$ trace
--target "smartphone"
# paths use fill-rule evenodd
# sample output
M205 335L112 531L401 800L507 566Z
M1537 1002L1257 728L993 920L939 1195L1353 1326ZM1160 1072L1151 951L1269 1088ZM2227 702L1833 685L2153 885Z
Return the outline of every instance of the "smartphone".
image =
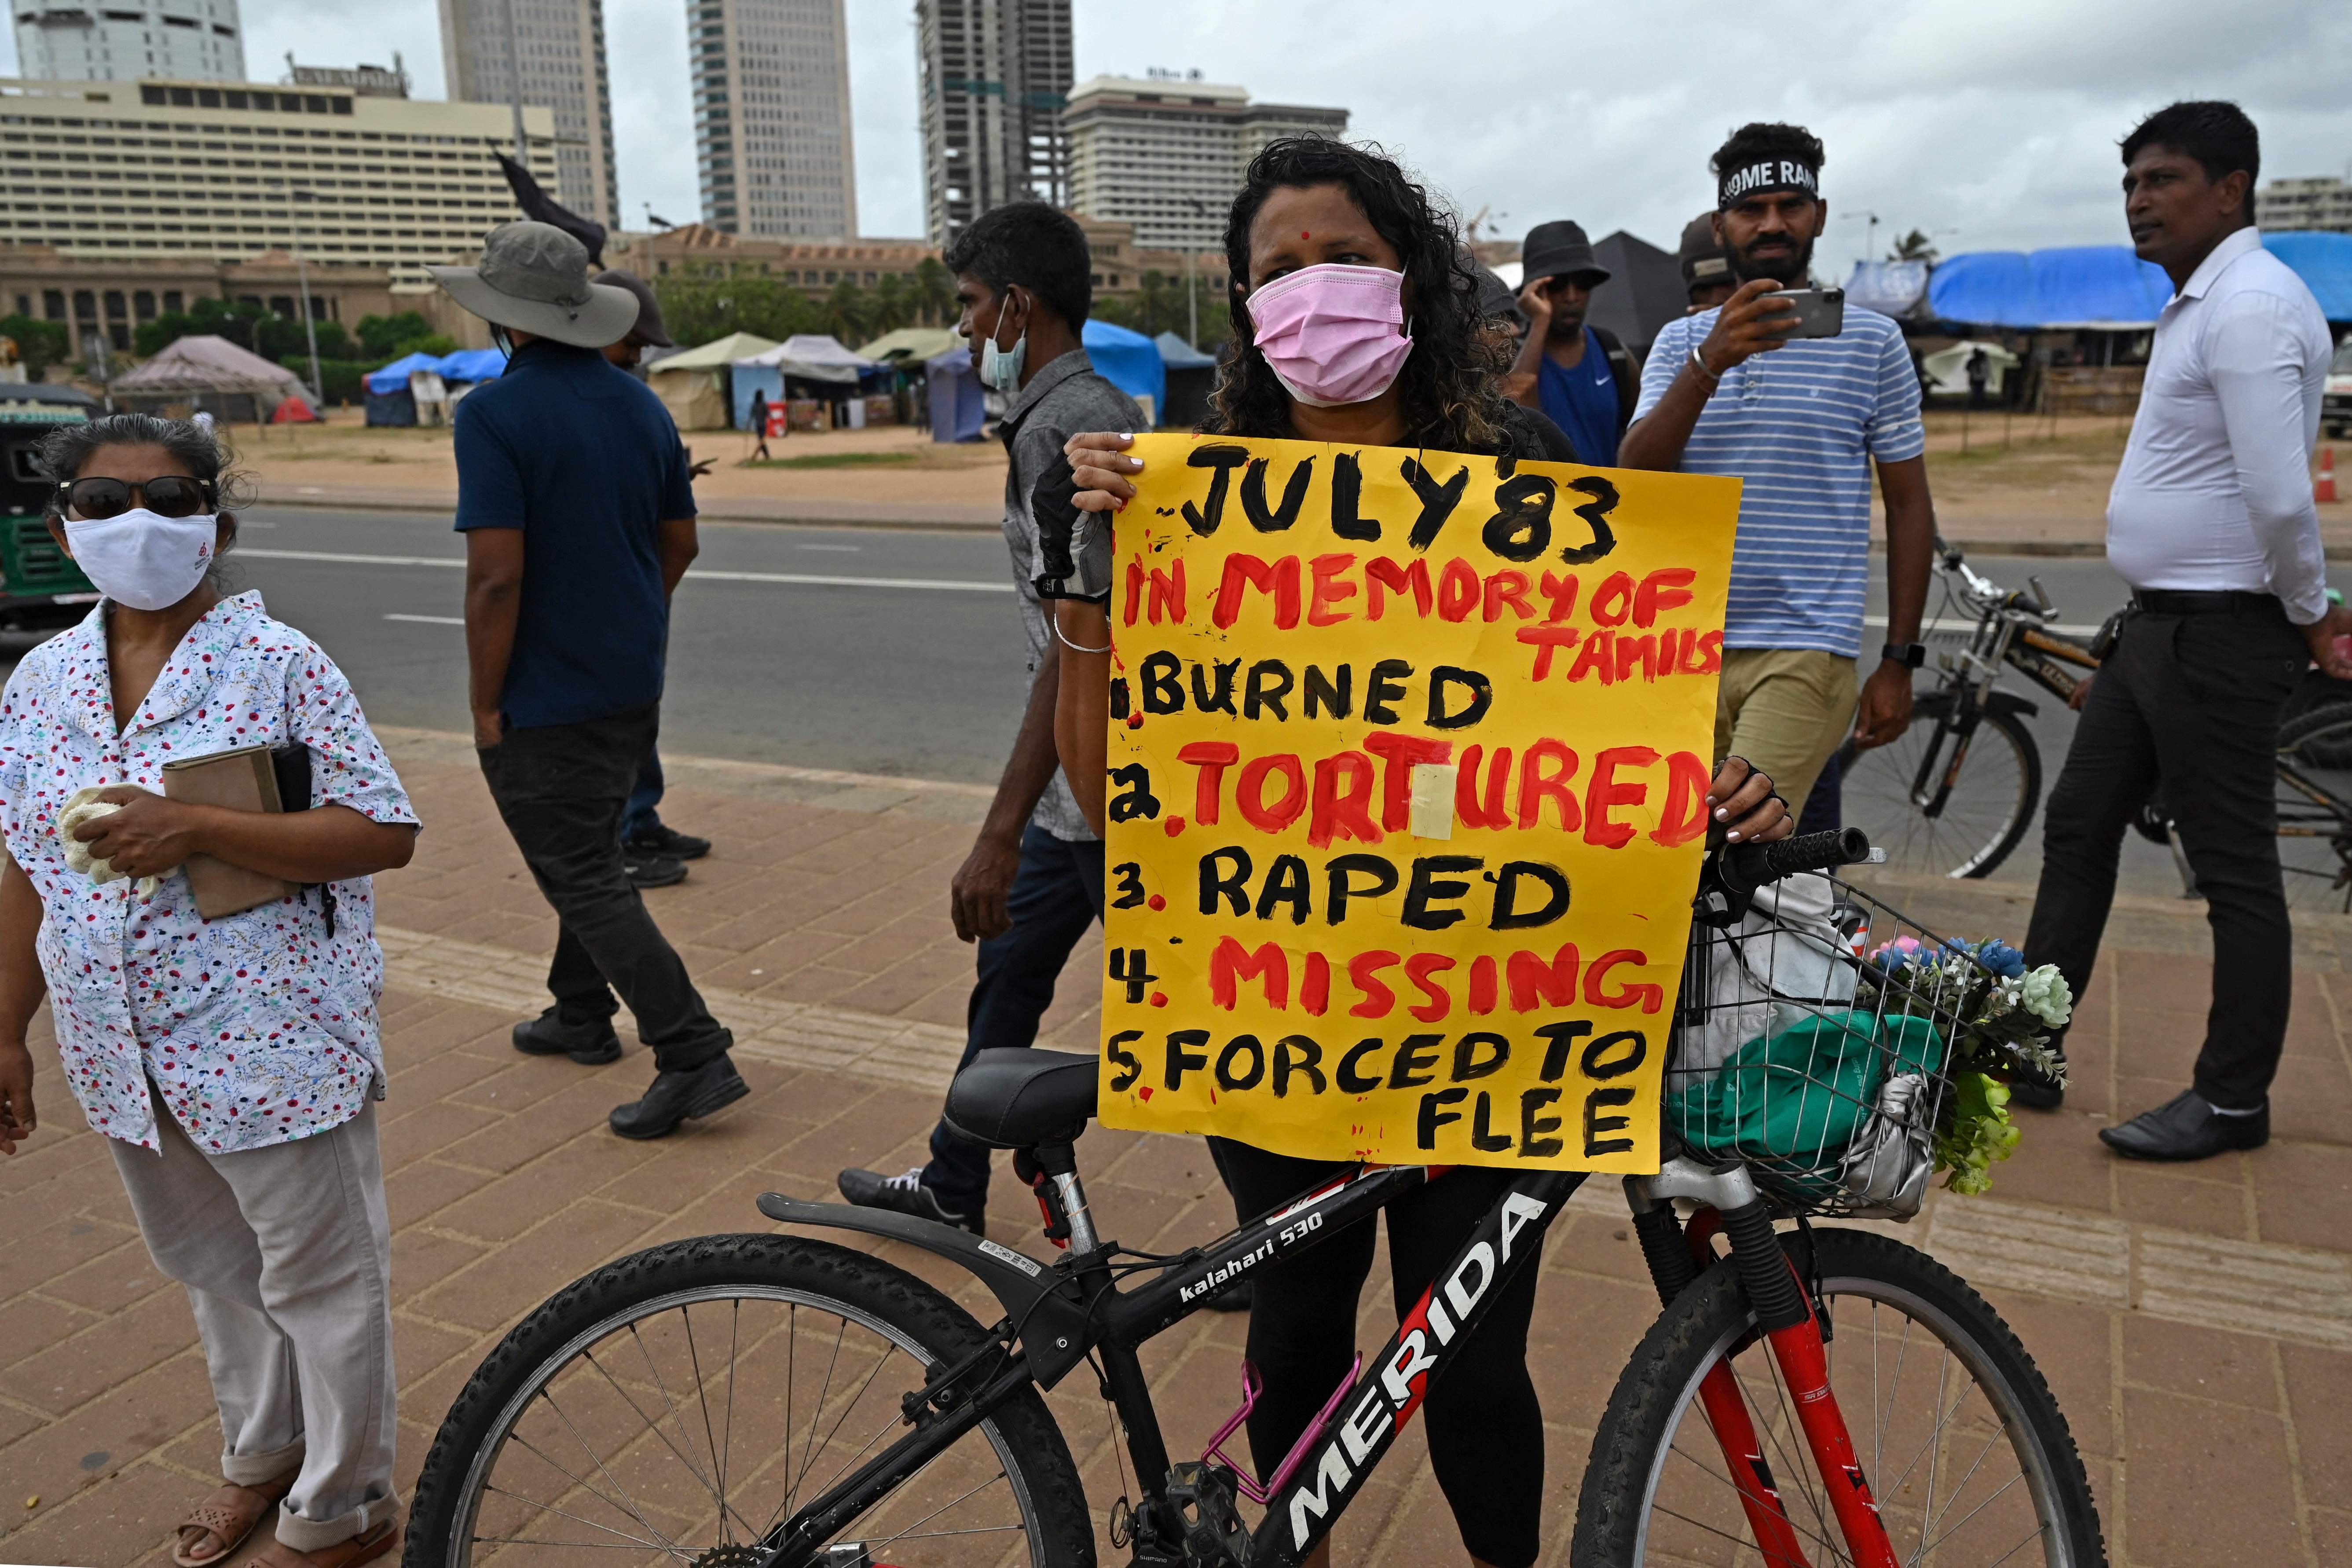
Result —
M1781 289L1763 296L1768 300L1786 300L1795 310L1797 323L1794 329L1784 335L1789 339L1812 339L1836 337L1842 333L1845 292L1841 289Z

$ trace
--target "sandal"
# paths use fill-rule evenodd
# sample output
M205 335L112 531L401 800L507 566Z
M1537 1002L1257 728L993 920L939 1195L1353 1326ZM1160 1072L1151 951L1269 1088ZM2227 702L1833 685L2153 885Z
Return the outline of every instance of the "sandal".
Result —
M387 1520L362 1534L336 1544L305 1553L273 1539L252 1560L257 1568L358 1568L387 1554L400 1539L400 1530L394 1521Z
M205 1568L228 1560L266 1515L289 1492L299 1475L299 1467L273 1479L249 1486L226 1482L179 1522L172 1560L178 1568ZM217 1552L200 1557L188 1554L208 1536L221 1543Z

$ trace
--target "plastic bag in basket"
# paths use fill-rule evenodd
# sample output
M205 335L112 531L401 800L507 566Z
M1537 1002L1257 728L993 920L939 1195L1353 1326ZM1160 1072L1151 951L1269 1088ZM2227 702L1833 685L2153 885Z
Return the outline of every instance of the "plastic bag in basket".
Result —
M1832 920L1835 890L1828 877L1801 874L1758 889L1754 904L1737 928L1706 939L1707 969L1705 1014L1683 1028L1677 1046L1677 1067L1687 1071L1712 1069L1729 1060L1745 1047L1826 1010L1851 1006L1861 969Z
M1739 1047L1717 1071L1678 1074L1686 1085L1666 1096L1666 1121L1691 1150L1706 1157L1744 1159L1780 1186L1809 1197L1826 1198L1840 1192L1839 1161L1878 1101L1880 1088L1890 1073L1932 1075L1941 1067L1947 1046L1930 1022L1914 1016L1880 1018L1868 1012L1841 1011L1810 1016Z

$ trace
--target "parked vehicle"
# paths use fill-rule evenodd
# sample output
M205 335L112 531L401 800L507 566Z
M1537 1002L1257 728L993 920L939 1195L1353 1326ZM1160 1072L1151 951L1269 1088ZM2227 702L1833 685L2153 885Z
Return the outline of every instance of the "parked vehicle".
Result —
M0 385L0 630L53 630L79 622L100 595L52 537L44 521L49 489L35 467L39 440L57 425L84 422L101 412L97 401L82 392L61 385L35 383Z

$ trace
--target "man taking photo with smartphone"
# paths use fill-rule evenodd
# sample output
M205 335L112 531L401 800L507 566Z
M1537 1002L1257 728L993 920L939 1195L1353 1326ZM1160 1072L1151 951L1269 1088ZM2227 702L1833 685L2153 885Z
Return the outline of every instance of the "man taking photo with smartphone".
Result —
M1719 194L1712 226L1738 286L1721 306L1670 321L1661 331L1644 367L1640 402L1620 448L1619 467L1738 477L1744 484L1731 575L1716 736L1717 759L1736 753L1770 775L1796 813L1850 730L1858 746L1881 745L1904 732L1911 714L1911 673L1926 658L1918 637L1936 531L1925 468L1919 385L1898 327L1883 315L1808 289L1811 258L1828 216L1819 190L1823 145L1801 126L1753 122L1736 131L1711 159ZM1870 652L1857 698L1868 563L1873 460L1885 499L1889 600L1887 637Z

